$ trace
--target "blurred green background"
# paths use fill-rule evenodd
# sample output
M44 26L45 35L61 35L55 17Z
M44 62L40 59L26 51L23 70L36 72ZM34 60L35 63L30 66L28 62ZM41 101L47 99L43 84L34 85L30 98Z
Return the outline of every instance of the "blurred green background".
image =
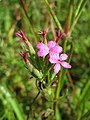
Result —
M25 114L26 116L28 113L28 107L32 102L34 98L38 91L35 85L35 81L29 73L25 67L24 63L22 59L19 55L19 52L23 50L21 46L20 45L20 40L15 35L18 30L23 30L26 35L34 46L36 45L35 41L35 37L33 33L34 30L34 34L35 33L38 40L39 42L40 40L40 35L37 34L39 30L44 30L48 28L49 29L48 38L50 40L55 40L56 32L57 28L43 0L28 0L24 1L24 6L26 13L27 11L28 19L24 12L21 1L15 0L0 0L0 81L4 83L13 95L13 96L17 98L18 101L22 107ZM61 101L60 109L63 120L76 120L76 116L82 115L90 109L90 91L89 93L90 87L90 34L90 1L88 0L88 1L82 13L68 42L67 51L68 52L70 46L69 45L73 39L74 50L73 48L73 54L71 62L72 68L70 72L78 98L79 98L81 94L81 98L78 101L80 100L84 101L79 104L76 99L74 99L74 94L72 90L71 83L65 78L63 78L67 81L68 87L68 96L71 98L66 98L62 100ZM38 100L38 101L33 104L33 109L32 114L33 112L33 118L30 120L40 120L45 118L44 113L47 112L47 108L49 108L52 103L49 101L50 97L48 94L44 95L46 97L40 96ZM68 9L69 4L69 0L65 1L66 0L49 0L50 5L51 7L54 11L57 17L61 23L63 27L64 27ZM2 94L0 94L0 120L14 120L15 116L10 107L7 101L7 99L2 98ZM74 12L77 8L78 0L75 0L75 2L73 14L74 14ZM70 99L69 103L68 104L68 99ZM48 100L49 104L47 102ZM76 112L79 111L79 113ZM40 112L40 114L37 113ZM52 118L47 118L50 119Z

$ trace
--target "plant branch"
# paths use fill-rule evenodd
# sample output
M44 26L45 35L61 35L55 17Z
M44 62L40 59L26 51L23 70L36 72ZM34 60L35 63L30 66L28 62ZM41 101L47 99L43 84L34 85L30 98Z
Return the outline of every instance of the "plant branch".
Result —
M54 115L56 118L56 120L58 119L58 110L57 101L59 97L61 89L62 89L62 86L63 84L61 80L62 76L63 68L62 68L58 76L58 81L57 86L55 92L54 102L53 105Z
M27 13L27 12L24 0L20 0L21 5L25 15L27 21L29 25L31 31L34 37L36 43L38 43L38 41L37 37L35 33L32 25L29 17Z
M70 0L69 7L69 9L67 17L65 26L64 31L67 35L68 33L70 28L72 17L73 8L74 0Z
M45 3L48 9L48 10L53 18L55 23L56 23L57 27L61 30L62 33L63 31L63 30L59 21L53 10L51 8L48 2L48 0L44 0Z

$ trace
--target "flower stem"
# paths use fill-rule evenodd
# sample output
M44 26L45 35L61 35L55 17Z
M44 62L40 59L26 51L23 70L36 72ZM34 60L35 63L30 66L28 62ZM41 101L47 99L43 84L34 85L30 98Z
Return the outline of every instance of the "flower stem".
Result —
M54 114L56 118L56 120L58 120L59 117L58 112L58 108L57 101L60 95L60 94L63 84L64 81L62 79L63 72L63 68L62 68L58 76L58 82L57 87L55 92L56 92L54 100L53 108L54 110ZM70 0L69 9L67 18L65 28L65 33L67 34L69 31L70 26L71 22L72 14L73 5L74 0L73 1L71 0ZM65 39L64 44L64 54L66 51L67 39Z
M56 94L56 99L59 97L62 86L62 81L61 80L62 76L63 68L62 68L59 74L58 78L58 82Z
M44 0L47 7L49 11L55 22L57 26L61 31L62 33L63 31L63 30L59 21L53 10L51 8L48 2L48 0Z
M27 22L28 23L32 34L33 34L36 44L38 43L38 41L37 37L35 33L32 25L29 17L27 13L25 5L24 0L20 0L21 6L25 15Z
M57 120L58 120L59 117L58 112L58 108L57 101L59 97L60 93L63 83L62 82L64 81L61 80L63 71L63 68L61 68L61 70L58 76L58 83L56 88L54 101L53 105L54 115L56 119Z
M67 17L65 26L64 31L67 35L68 33L70 28L72 16L73 6L74 0L70 0L69 7L69 9Z
M61 0L58 0L57 3L57 15L60 16L61 4Z

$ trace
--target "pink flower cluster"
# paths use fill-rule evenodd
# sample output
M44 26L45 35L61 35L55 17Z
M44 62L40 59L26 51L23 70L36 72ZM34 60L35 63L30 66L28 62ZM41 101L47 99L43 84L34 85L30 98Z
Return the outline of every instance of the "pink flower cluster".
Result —
M63 60L66 60L68 58L67 54L61 54L62 52L62 47L57 44L57 43L53 41L49 41L47 46L46 44L45 44L41 42L36 46L38 49L39 50L37 54L38 54L39 57L44 57L49 54L49 62L56 65L54 67L54 72L57 74L60 70L61 66L63 66L65 68L71 68L71 65Z

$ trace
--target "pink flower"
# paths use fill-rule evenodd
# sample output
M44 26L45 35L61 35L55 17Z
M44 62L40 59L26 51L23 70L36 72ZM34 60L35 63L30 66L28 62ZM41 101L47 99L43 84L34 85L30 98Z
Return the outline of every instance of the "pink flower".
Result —
M61 34L60 35L60 30L58 30L57 33L57 37L55 42L58 43L59 41L59 39L60 41L62 37L66 37L66 34L64 32Z
M62 47L58 45L57 44L57 43L53 41L49 41L48 44L49 45L46 45L43 43L42 42L40 43L36 46L39 50L38 52L38 56L43 57L44 57L48 54L49 54L51 58L52 55L55 56L53 55L58 56L60 55L58 54L62 52Z
M25 45L29 45L29 42L27 38L24 34L23 31L19 31L16 33L16 37L17 36L23 39L23 41L27 44Z
M19 53L26 63L29 62L27 53L25 53L21 51L20 53Z
M60 71L61 65L65 68L71 68L71 65L68 63L63 61L66 60L68 58L67 54L61 54L60 57L56 56L57 57L53 57L53 54L49 59L50 63L55 63L54 70L54 71L56 74Z
M48 46L47 46L43 43L42 42L40 43L36 46L39 50L38 52L38 56L43 57L44 57L49 53L49 49Z
M23 40L27 39L23 32L24 31L18 31L16 34L16 36L18 36L22 38Z

